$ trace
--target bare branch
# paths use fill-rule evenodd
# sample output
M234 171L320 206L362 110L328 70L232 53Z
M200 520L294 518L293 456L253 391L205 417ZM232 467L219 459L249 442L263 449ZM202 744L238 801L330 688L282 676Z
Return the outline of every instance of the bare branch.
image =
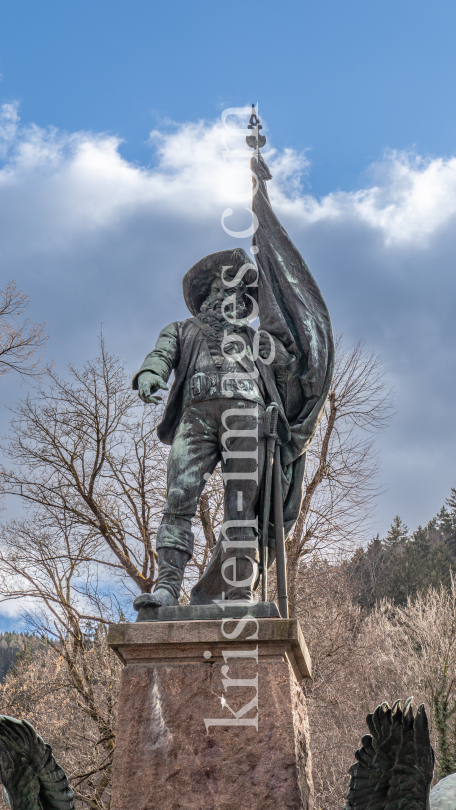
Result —
M377 483L378 465L374 442L375 434L386 427L392 412L392 395L379 358L365 350L362 343L345 349L340 338L336 344L336 363L334 376L323 418L308 452L304 495L299 515L292 534L287 540L287 558L290 610L294 611L297 600L298 574L301 560L316 552L327 556L350 548L364 536L380 490Z
M37 377L45 371L39 367L41 358L36 356L38 351L44 348L47 338L44 331L44 324L31 324L29 319L23 317L25 311L28 304L28 296L17 289L14 281L10 281L4 290L0 290L0 377L14 371L25 377Z

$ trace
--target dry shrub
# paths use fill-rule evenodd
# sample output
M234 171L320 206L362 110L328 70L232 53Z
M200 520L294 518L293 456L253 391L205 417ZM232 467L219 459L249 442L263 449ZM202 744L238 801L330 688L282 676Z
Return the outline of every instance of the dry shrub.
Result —
M436 755L436 777L442 778L456 771L456 590L453 580L450 588L431 588L426 592L409 599L405 607L395 606L387 600L383 601L369 619L367 628L372 628L384 639L379 651L379 663L398 682L417 699L425 701L431 728L431 735Z
M332 566L323 562L314 562L301 571L300 577L298 617L311 655L313 667L313 680L302 684L307 696L310 724L316 804L316 810L341 810L349 780L347 772L354 759L354 754L367 730L365 718L379 703L407 697L411 693L420 701L423 695L414 678L407 676L401 665L400 651L388 636L390 631L383 611L366 616L352 598L350 581L342 566Z

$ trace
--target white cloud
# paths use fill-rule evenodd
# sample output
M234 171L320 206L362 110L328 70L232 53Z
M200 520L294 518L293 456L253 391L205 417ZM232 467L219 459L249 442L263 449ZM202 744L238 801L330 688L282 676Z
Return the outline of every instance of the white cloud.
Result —
M309 209L314 219L337 217L356 218L381 232L387 244L404 244L418 241L422 244L427 244L432 235L442 226L447 224L456 215L456 158L430 158L426 160L411 152L386 152L382 161L374 167L378 184L366 189L347 193L341 192L329 195L318 205L310 205Z
M192 220L206 218L214 208L229 205L231 191L249 195L248 162L250 151L245 147L245 157L235 162L222 158L222 137L226 131L221 123L200 122L184 124L167 132L153 131L149 139L156 152L157 166L151 169L141 168L125 161L119 153L120 140L114 137L86 132L71 134L31 126L20 128L16 104L3 105L0 120L0 142L5 162L0 172L0 194L18 197L23 192L22 220L32 228L32 218L41 231L40 245L46 244L46 235L54 245L57 231L60 239L109 226L136 209L159 209L174 217ZM278 212L308 224L333 220L356 220L379 231L387 244L426 241L456 214L456 157L425 159L411 153L388 152L372 169L376 182L368 188L351 192L336 192L318 200L302 191L299 178L310 168L306 156L287 148L282 154L273 149L265 153L274 177L270 195Z
M118 138L90 132L68 133L19 124L16 105L5 105L0 123L0 141L4 161L0 171L0 231L3 277L14 277L31 296L33 317L48 321L50 351L57 361L81 362L95 352L95 338L101 322L113 349L127 360L133 372L164 323L187 316L181 293L182 274L202 255L237 243L223 232L220 218L227 207L235 209L227 227L241 230L249 226L248 201L233 202L234 190L249 197L248 148L238 160L224 160L223 149L241 149L242 136L230 136L223 147L221 122L197 122L169 126L150 135L156 164L147 169L127 162L120 153ZM391 488L382 505L385 520L400 511L411 526L432 516L456 478L453 461L456 436L452 407L456 396L454 299L456 294L454 222L456 218L456 157L424 159L410 153L387 152L371 169L372 182L357 191L332 193L318 200L299 182L311 168L305 152L270 150L264 154L274 176L268 187L276 212L309 263L328 300L336 328L354 339L363 338L383 355L398 387L398 417L384 441L385 479ZM17 396L17 383L7 382L10 399ZM419 446L421 463L407 464Z

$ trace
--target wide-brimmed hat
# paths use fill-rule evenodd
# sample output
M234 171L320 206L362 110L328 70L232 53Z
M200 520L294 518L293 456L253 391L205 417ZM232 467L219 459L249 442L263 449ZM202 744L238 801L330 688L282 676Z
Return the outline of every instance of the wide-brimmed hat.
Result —
M194 317L199 313L201 305L210 293L212 282L222 273L222 267L229 267L233 269L224 273L226 278L233 277L244 264L251 264L252 260L244 250L240 247L229 250L225 250L210 254L193 265L183 277L183 292L186 305ZM256 272L252 266L243 277L244 282L248 284L256 280ZM249 287L248 293L257 300L257 287Z

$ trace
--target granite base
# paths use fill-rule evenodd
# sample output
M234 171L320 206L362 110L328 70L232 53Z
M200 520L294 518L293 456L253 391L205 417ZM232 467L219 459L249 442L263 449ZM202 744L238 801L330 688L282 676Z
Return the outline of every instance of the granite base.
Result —
M210 621L122 623L110 626L109 643L124 663L119 699L111 810L245 810L312 810L313 800L308 722L305 698L299 682L310 675L310 658L297 621L277 618L259 619L250 616L244 620L230 619Z

